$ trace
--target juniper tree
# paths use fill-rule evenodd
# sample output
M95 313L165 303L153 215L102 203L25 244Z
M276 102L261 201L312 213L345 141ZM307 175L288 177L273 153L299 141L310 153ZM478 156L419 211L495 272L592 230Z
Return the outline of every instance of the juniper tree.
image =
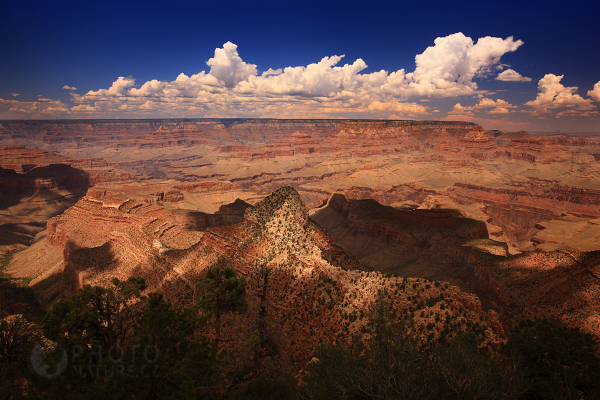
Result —
M214 318L215 337L213 342L217 347L222 340L221 330L222 324L222 318L226 313L241 312L245 312L248 307L246 296L246 289L247 283L245 277L238 277L236 271L230 266L224 268L217 266L210 269L203 280L197 284L197 289L201 294L201 298L198 304L200 309L212 315Z
M145 279L138 277L131 277L124 282L114 277L111 287L106 287L86 285L76 293L71 296L60 299L44 317L42 324L44 331L48 337L59 342L77 340L89 348L90 344L97 343L108 349L118 346L122 348L128 338L132 335L134 326L142 310L136 306L137 301L145 297L140 293L146 288Z

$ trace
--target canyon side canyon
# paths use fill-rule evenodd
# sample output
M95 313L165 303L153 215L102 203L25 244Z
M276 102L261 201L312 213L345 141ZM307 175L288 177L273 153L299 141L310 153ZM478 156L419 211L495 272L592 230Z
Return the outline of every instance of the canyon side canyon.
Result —
M522 318L550 317L600 337L600 136L489 131L474 123L431 121L209 119L126 120L0 121L0 253L7 261L5 272L29 285L48 306L62 293L75 290L86 283L105 285L113 277L143 276L152 289L163 292L172 302L184 304L193 296L194 285L209 267L226 262L251 281L266 275L262 268L269 268L270 289L266 298L268 314L285 334L290 357L300 359L320 343L361 329L368 305L384 292L400 314L413 312L426 303L431 312L417 314L418 325L434 324L443 309L456 322L484 324L489 344L497 343L505 330ZM433 339L443 334L443 325L433 329ZM248 286L251 294L261 286Z

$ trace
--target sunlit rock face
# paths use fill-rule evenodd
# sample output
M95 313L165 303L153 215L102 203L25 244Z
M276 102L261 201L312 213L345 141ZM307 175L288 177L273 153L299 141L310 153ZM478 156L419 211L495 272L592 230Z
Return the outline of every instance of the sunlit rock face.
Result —
M332 194L338 192L353 200L369 198L391 207L412 201L419 206L431 196L450 204L464 215L485 222L492 238L508 243L510 252L514 254L536 248L563 245L555 242L558 234L549 234L561 224L550 224L543 235L538 227L549 220L578 225L600 217L594 198L600 188L600 140L595 136L584 137L564 134L532 135L524 131L515 132L485 131L481 126L466 122L422 121L226 119L149 120L6 121L0 134L7 146L0 156L3 180L12 169L21 174L36 168L55 168L49 165L62 164L86 171L87 175L76 176L72 174L66 179L11 180L12 186L82 185L76 181L88 179L90 185L127 179L122 170L136 179L174 179L180 181L227 181L245 190L265 195L285 186L294 186L309 209L323 206ZM181 195L174 190L164 198L180 205ZM600 245L587 241L578 250L600 250Z
M85 159L72 159L35 148L28 148L21 146L2 146L0 148L0 257L7 252L31 244L35 237L42 232L48 219L62 212L77 202L90 187L102 183L118 183L131 182L137 180L129 172L117 170L108 166L104 160L99 158Z
M439 340L444 322L434 319L434 314L447 310L449 315L456 315L457 324L453 334L476 320L489 328L486 338L487 344L498 345L503 330L496 311L483 311L478 297L454 286L416 278L387 277L362 265L351 255L335 244L327 234L308 218L308 211L296 190L290 187L284 187L251 206L246 206L242 221L233 224L200 231L187 229L178 222L178 210L168 210L156 204L106 196L99 198L85 197L64 213L48 221L47 239L17 255L11 266L12 272L25 271L30 274L31 286L45 299L52 299L60 291L73 291L85 284L107 285L114 276L123 279L135 275L144 277L151 290L161 291L175 305L190 305L195 299L195 285L210 267L217 265L229 265L248 279L249 313L241 319L241 332L234 326L229 334L242 336L255 329L258 307L266 307L267 324L272 328L290 360L305 360L319 344L350 335L360 335L368 319L369 307L384 291L399 318L407 317L421 302L428 313L416 316L415 333L422 331L421 325L440 325L433 334L422 338L424 342ZM57 267L46 265L48 258L36 257L40 252L54 251L62 256ZM239 202L232 208L241 209Z
M184 302L197 278L211 265L225 261L250 278L256 265L266 263L281 274L281 282L320 282L326 271L340 275L371 268L381 271L392 271L421 279L443 279L477 294L484 305L498 311L504 323L510 324L514 316L546 315L561 318L596 334L594 251L600 250L600 138L565 134L540 135L521 132L486 131L479 125L465 122L413 121L214 119L168 120L36 121L7 121L0 132L2 143L9 146L0 158L0 183L3 187L0 239L11 248L32 246L15 256L15 270L36 277L49 293L61 282L71 288L99 277L142 272L175 300ZM542 290L559 291L556 283L574 290L558 297L543 295ZM85 224L103 234L86 244ZM95 268L84 267L88 259L99 260ZM297 294L291 297L304 304L314 304ZM340 320L323 318L333 327L341 324ZM539 301L531 297L525 288L539 294ZM116 227L106 232L103 224ZM575 279L585 273L589 280Z
M600 251L586 252L574 250L556 249L556 242L561 240L571 246L585 246L591 241L598 240L598 219L586 222L552 221L542 223L536 228L540 233L534 238L547 252L538 250L510 256L506 243L490 240L484 223L469 219L443 208L425 210L414 208L401 210L380 205L373 200L360 200L348 201L342 194L333 194L326 206L310 215L336 242L363 263L381 271L422 278L447 281L476 294L485 306L498 311L501 321L508 327L513 326L522 318L553 318L571 326L576 326L600 338L600 314L597 294L600 290ZM429 205L437 206L436 199L429 198ZM523 213L515 217L523 219ZM560 240L557 232L563 232Z

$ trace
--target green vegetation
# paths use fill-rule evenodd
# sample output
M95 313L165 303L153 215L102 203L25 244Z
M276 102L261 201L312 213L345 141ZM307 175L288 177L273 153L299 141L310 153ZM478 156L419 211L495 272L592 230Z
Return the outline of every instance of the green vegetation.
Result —
M320 361L310 364L303 395L312 399L489 399L595 399L600 398L598 383L600 376L600 362L595 353L597 346L592 336L549 320L523 321L512 332L512 336L500 351L493 353L479 347L478 335L474 330L460 334L450 341L424 351L419 349L418 343L406 334L405 326L386 317L380 309L371 319L370 330L373 334L372 340L364 342L346 342L321 346L315 355ZM426 329L433 329L432 323Z
M4 272L13 259L14 255L21 250L17 250L5 254L0 260L0 318L15 312L22 313L26 311L37 319L40 315L39 305L36 297L34 293L29 287L31 279L27 277L23 278L16 278L5 272ZM9 311L10 304L17 305L17 311Z
M578 329L565 327L550 319L540 319L535 321L529 320L521 321L518 327L511 330L512 337L505 346L507 350L520 354L523 360L524 370L531 386L527 399L575 399L584 398L595 399L600 398L600 386L598 385L600 376L600 361L596 355L597 345L592 335L582 332Z
M141 310L137 309L134 300L142 299L141 293L146 287L144 279L136 277L130 277L127 281L121 282L115 277L112 282L113 287L105 288L98 286L86 285L73 296L61 298L45 316L42 322L42 327L49 338L65 345L71 345L74 341L86 347L91 343L97 343L108 349L117 346L124 347L126 342L130 337Z
M221 333L222 315L229 312L245 312L248 307L245 294L247 283L244 277L238 278L235 270L231 267L222 268L217 266L209 270L204 280L197 284L198 291L203 295L198 305L201 309L213 316L215 320L215 346L218 346L221 340Z
M4 278L6 277L4 271L8 265L9 265L12 260L14 253L12 252L7 252L0 260L0 278Z
M493 351L482 345L487 327L483 322L468 322L469 330L454 324L455 317L442 307L445 301L443 296L431 299L431 305L440 304L439 308L428 309L425 299L415 303L421 318L434 318L417 325L414 311L404 310L399 319L386 290L380 290L377 300L359 314L366 319L360 330L364 336L349 330L347 325L359 319L358 311L343 311L345 336L332 343L321 340L312 360L290 369L273 368L282 354L276 350L276 341L283 332L268 324L271 317L265 312L266 290L279 278L258 267L250 280L260 300L257 308L249 309L246 297L247 282L230 267L218 266L208 271L197 287L198 302L189 308L175 308L160 293L144 293L146 282L134 276L126 281L114 279L109 287L85 286L72 296L60 299L44 316L40 327L19 315L0 320L0 398L81 399L114 399L131 398L154 399L443 399L599 399L600 362L596 355L597 345L592 336L549 320L523 321L513 330L506 344ZM222 325L249 311L248 320L256 320L256 330L248 329L236 351L221 331ZM50 349L42 371L31 367L30 350L37 342ZM69 360L66 369L60 361L64 359ZM318 335L310 326L309 336ZM289 372L303 370L295 376Z
M408 334L407 326L395 317L384 302L379 302L370 311L368 329L372 339L364 341L353 341L322 345L315 354L319 361L310 363L305 385L300 392L301 396L312 399L517 399L526 392L526 384L516 362L502 354L493 354L479 347L480 341L473 332L462 333L448 343L424 350L418 340ZM426 328L433 329L433 323Z
M15 315L1 320L0 321L0 360L10 364L23 364L26 360L32 345L37 341L41 340L42 335L39 327L29 322L22 315Z
M219 351L203 333L210 319L220 314L245 310L245 279L237 277L232 268L212 268L199 286L206 292L198 306L176 310L158 293L141 294L146 287L144 279L132 277L125 281L114 279L109 287L86 285L72 296L61 298L43 318L42 325L45 337L54 341L43 368L28 368L30 350L35 343L45 341L39 327L16 315L0 321L0 376L6 384L0 393L2 398L22 398L22 379L29 381L26 398L63 399L96 398L101 399L119 399L132 396L149 399L222 397L222 393L227 393L235 377L241 373L240 366L234 365L228 351ZM68 360L68 368L63 367L62 360Z

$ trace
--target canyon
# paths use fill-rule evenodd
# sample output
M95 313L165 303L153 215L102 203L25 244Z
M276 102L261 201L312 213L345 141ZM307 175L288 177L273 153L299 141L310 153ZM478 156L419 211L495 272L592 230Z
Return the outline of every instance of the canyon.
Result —
M49 220L46 239L14 255L6 272L16 277L27 277L43 304L50 304L62 294L74 291L86 284L106 285L114 278L143 277L151 290L161 292L174 306L190 306L196 297L196 285L208 269L221 265L231 266L249 282L247 290L250 310L243 318L240 329L227 329L226 334L241 340L256 329L256 315L262 310L274 349L291 362L304 362L319 344L360 334L368 322L371 305L383 296L397 315L412 321L412 329L426 344L450 337L462 327L478 324L485 333L485 344L492 347L499 346L503 330L498 314L492 310L484 310L478 298L454 285L427 279L385 276L362 265L336 244L325 232L309 219L308 212L295 188L283 187L252 205L236 206L237 211L244 209L239 222L201 230L187 229L178 212L148 202L122 198L117 195L85 196L63 213Z
M140 275L175 304L186 304L194 295L194 284L210 266L228 264L250 280L250 294L257 298L264 266L270 270L269 313L286 333L291 354L296 358L323 342L361 329L362 317L379 292L387 291L401 316L415 311L421 302L434 304L418 324L432 323L434 313L441 313L439 298L444 288L445 306L457 320L486 323L490 343L497 343L501 334L521 318L550 317L600 337L600 316L597 302L600 274L600 136L489 131L469 122L334 120L171 119L143 120L0 121L0 253L13 256L6 270L14 277L26 279L46 304L86 283L105 284L113 277ZM434 328L436 339L444 327Z
M342 193L349 199L373 199L384 205L396 207L415 206L435 208L447 207L459 210L465 215L485 222L493 238L508 243L511 254L538 248L549 250L566 245L577 251L600 249L596 240L577 240L582 237L599 237L593 220L599 217L600 171L599 167L600 140L597 136L533 135L523 131L514 133L487 132L479 125L463 122L419 121L307 120L200 119L170 120L76 120L54 121L1 121L0 142L4 145L17 145L32 149L37 148L71 160L90 159L88 169L100 168L100 164L116 171L125 171L138 180L175 180L183 182L210 180L228 181L250 191L266 194L286 185L296 188L309 209L322 206L333 193ZM20 172L29 162L24 156L19 165L7 158L6 167ZM575 238L560 240L566 228L581 232Z

